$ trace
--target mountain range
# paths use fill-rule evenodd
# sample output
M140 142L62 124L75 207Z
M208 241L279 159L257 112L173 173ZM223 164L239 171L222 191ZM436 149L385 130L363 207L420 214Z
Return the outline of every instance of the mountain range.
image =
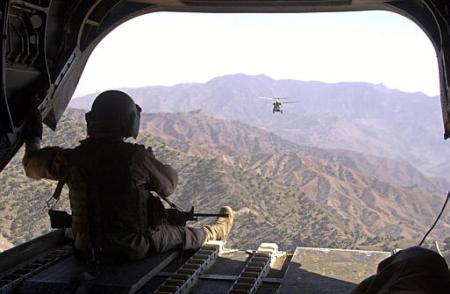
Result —
M258 120L289 120L288 112L295 110L289 106L283 115L273 115L269 105L253 97L254 108L261 108L263 118L257 118L249 103L246 108L255 120L253 124L218 113L233 114L237 106L233 103L226 103L222 110L199 110L196 103L191 105L194 110L181 112L142 113L141 132L137 141L151 147L158 158L172 165L179 171L180 182L173 199L187 210L193 204L199 212L215 212L223 205L230 205L237 211L236 226L231 236L231 246L239 248L252 248L261 242L277 242L283 250L291 250L297 246L378 249L388 249L415 245L434 220L444 200L447 181L426 175L413 164L394 157L383 157L372 152L338 148L325 148L310 144L300 144L288 136L283 138L280 132L256 126ZM24 242L49 230L45 202L52 193L55 183L48 181L35 181L25 178L20 162L22 154L21 150L0 175L1 194L0 199L0 242L4 248ZM43 144L72 147L85 137L84 110L68 109L55 134L45 130ZM212 88L220 89L226 81L236 79L238 87L244 87L248 80L272 80L264 76L255 77L238 75L211 80ZM442 240L449 234L450 218L447 213L438 224L430 239ZM197 84L158 88L176 91L172 88L203 88ZM63 200L57 206L68 210L67 194L63 194ZM86 103L85 108L91 97L74 99L73 104ZM159 104L174 107L178 106L160 99ZM138 103L149 108L145 98ZM416 94L419 100L432 98ZM382 117L380 113L372 110L373 116ZM356 105L346 112L357 112ZM185 96L196 96L186 90ZM200 224L211 221L203 219ZM376 89L384 87L371 85ZM379 131L375 125L373 131Z
M195 204L196 211L217 212L222 205L231 205L236 211L235 229L230 237L230 246L241 248L255 248L260 243L266 241L276 241L286 249L293 249L297 244L320 245L335 247L351 247L356 237L361 238L347 228L342 217L334 215L325 208L306 197L304 193L289 186L276 183L272 180L227 163L222 159L209 156L200 156L174 148L155 137L148 131L142 130L138 141L152 147L157 157L164 162L172 165L178 170L180 179L176 194L171 199L186 209ZM0 174L0 183L3 189L0 194L0 218L5 221L0 222L0 239L4 250L10 246L17 245L49 231L46 201L52 194L56 183L44 180L38 181L26 178L21 165L22 149ZM46 130L44 134L43 145L74 147L85 137L85 125L77 119L83 115L78 111L69 111L58 126L56 134ZM55 208L69 210L67 191L63 191L60 202ZM274 202L281 203L286 200L290 205L273 206ZM319 228L323 235L313 234ZM200 224L213 221L204 219Z
M226 163L271 180L278 184L295 187L316 203L320 203L334 214L351 221L347 225L354 231L361 231L370 236L392 236L417 237L418 229L424 230L434 219L443 201L445 193L436 185L412 166L388 159L371 156L366 157L362 154L349 151L329 150L296 145L273 134L239 122L219 120L201 112L181 113L149 114L142 117L143 130L153 135L153 139L162 142L175 149L205 157L219 158ZM441 234L447 230L444 219Z
M440 187L410 165L397 161L344 150L330 150L298 145L283 139L275 134L235 121L217 119L201 111L184 113L142 114L140 142L153 147L156 155L175 166L181 172L181 180L176 197L186 208L193 204L204 210L217 209L217 205L231 203L240 211L257 212L265 216L260 220L263 225L267 219L273 219L272 224L286 222L299 225L299 220L309 217L311 223L320 223L310 212L313 208L287 213L298 197L323 211L318 215L333 219L331 223L342 234L340 238L312 244L319 247L332 244L342 246L366 246L373 248L382 243L392 244L392 240L405 244L413 244L434 220L445 194ZM435 232L437 237L444 237L448 230L449 218L445 215ZM69 110L65 115L78 123L84 116L83 111ZM244 236L251 228L244 226L239 231ZM292 238L277 236L279 240L292 242ZM292 215L287 219L279 217L283 215ZM238 243L245 244L243 236ZM73 134L68 128L63 132ZM303 222L300 227L308 227ZM285 223L280 227L290 227ZM271 228L273 232L279 231Z
M449 178L450 174L450 148L443 138L442 118L439 97L429 97L422 93L407 93L368 83L339 83L333 84L292 80L276 80L264 75L253 76L238 74L215 78L205 83L179 84L171 87L153 86L123 90L130 94L141 106L145 112L151 113L172 112L186 112L200 109L214 117L229 120L236 120L246 124L270 131L293 143L313 147L356 151L368 155L399 160L414 166L425 174L440 178ZM287 97L298 103L286 104L284 114L272 114L272 102L257 98L262 96ZM70 107L89 109L95 94L72 99Z

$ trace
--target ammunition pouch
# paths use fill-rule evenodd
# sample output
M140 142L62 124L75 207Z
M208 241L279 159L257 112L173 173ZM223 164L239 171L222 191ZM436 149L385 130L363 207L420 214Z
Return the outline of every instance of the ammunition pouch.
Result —
M61 211L50 209L49 208L48 212L50 219L51 228L71 228L72 226L72 218L70 214L69 214L65 211Z

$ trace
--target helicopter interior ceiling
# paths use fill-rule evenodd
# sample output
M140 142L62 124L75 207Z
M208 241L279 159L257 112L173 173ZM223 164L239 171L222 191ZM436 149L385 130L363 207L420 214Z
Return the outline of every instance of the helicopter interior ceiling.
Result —
M313 12L326 11L383 10L392 11L403 15L415 21L428 35L436 50L440 73L442 111L444 126L444 138L450 137L449 105L450 67L450 4L445 0L280 0L72 0L0 0L2 40L1 38L1 61L0 134L0 172L22 144L21 134L27 110L31 103L37 104L46 118L45 123L53 129L69 103L89 56L97 44L113 29L122 23L136 16L158 11L204 12L236 13L241 12Z

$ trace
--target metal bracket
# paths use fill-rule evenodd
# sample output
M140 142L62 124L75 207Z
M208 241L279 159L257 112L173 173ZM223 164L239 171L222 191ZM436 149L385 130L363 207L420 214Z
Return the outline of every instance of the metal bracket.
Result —
M246 293L250 294L256 292L263 281L265 277L268 273L272 264L276 259L278 257L285 254L283 252L279 252L277 244L273 243L261 243L259 247L256 251L252 256L246 265L238 278L228 293L236 294L239 293Z
M159 294L168 293L180 294L185 293L189 293L189 289L196 283L200 275L215 262L219 254L223 249L224 243L221 241L210 241L203 246L190 258L154 292Z

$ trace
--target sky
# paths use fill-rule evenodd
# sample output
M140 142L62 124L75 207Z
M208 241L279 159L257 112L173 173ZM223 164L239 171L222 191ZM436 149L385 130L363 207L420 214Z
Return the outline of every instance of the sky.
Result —
M331 83L346 81L358 81L380 84L407 92L423 92L428 95L439 95L439 80L436 53L431 42L422 30L412 21L395 13L379 11L357 12L290 14L216 14L157 12L135 18L121 25L103 39L90 57L74 95L75 97L110 89L160 85L169 86L181 83L205 82L215 77L230 74L241 73L253 75L264 74L276 79L293 79L307 81L321 81Z

